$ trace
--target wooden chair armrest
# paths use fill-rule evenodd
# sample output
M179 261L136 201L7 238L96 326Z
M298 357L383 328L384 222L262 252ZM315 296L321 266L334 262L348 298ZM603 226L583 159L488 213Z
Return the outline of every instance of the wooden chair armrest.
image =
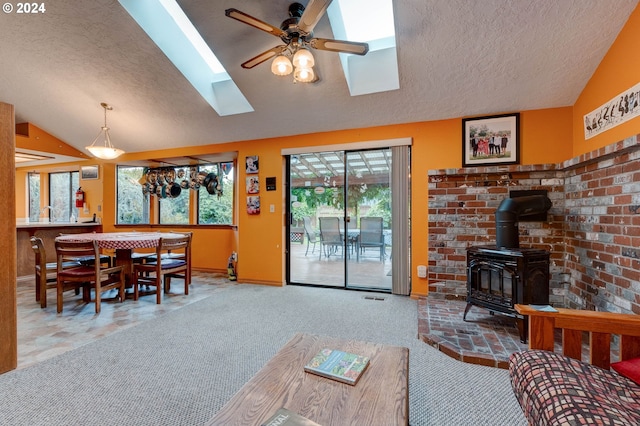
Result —
M518 313L529 316L529 348L554 351L555 347L554 335L555 329L562 329L562 353L572 358L582 359L582 342L583 332L587 332L589 336L589 363L608 369L610 364L611 356L611 335L620 335L619 350L619 359L623 360L640 356L640 315L556 308L557 312L547 312L537 310L528 305L521 305L515 304L515 309Z

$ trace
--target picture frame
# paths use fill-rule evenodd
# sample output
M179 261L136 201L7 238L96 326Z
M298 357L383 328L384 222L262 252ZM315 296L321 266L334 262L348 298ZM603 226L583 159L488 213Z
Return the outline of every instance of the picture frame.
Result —
M97 165L93 165L89 166L81 166L81 179L84 180L95 180L99 179L99 166Z
M249 174L254 174L259 172L259 158L256 154L256 156L246 156L245 161L246 169L246 173Z
M520 164L519 113L511 113L498 115L468 118L462 119L462 145L463 167Z
M260 197L259 195L255 195L253 196L247 196L247 200L246 204L247 208L247 213L250 215L255 215L260 214Z
M251 177L246 177L246 193L249 194L258 194L259 192L260 187L259 182L259 177L257 176L249 176Z

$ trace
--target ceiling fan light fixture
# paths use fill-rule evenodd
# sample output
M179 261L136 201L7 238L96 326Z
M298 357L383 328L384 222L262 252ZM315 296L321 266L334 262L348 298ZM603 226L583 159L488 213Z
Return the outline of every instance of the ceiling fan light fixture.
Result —
M293 65L297 68L305 68L309 69L315 65L315 61L313 56L310 51L305 48L301 48L296 51L293 57Z
M309 83L314 81L315 79L315 74L312 68L297 67L294 73L294 79L296 82Z
M284 76L289 75L293 71L293 67L291 62L287 56L283 55L279 55L273 60L271 68L272 73L278 76Z
M109 127L107 127L106 114L106 110L112 110L112 107L105 103L101 103L101 105L104 109L104 126L101 127L101 130L90 146L85 147L91 154L100 159L110 160L118 157L124 153L124 151L113 146L110 139L109 131ZM104 141L102 145L95 145L102 135L104 137Z

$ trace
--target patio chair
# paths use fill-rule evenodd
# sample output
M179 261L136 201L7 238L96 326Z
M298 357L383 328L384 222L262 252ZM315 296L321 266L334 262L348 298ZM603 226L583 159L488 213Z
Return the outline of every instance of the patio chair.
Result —
M305 255L306 256L308 252L309 246L312 242L313 245L312 250L312 255L315 251L315 247L318 240L318 236L314 228L311 224L311 220L310 217L304 217L303 220L305 235L306 235L307 245Z
M382 217L362 217L360 220L360 234L358 246L358 261L361 253L364 255L367 248L379 248L380 260L384 262L385 256L385 245L383 231L383 221Z
M344 243L340 229L340 219L337 217L319 217L320 241L321 245L319 258L321 259L323 250L327 259L331 254L336 253L339 248L342 249Z

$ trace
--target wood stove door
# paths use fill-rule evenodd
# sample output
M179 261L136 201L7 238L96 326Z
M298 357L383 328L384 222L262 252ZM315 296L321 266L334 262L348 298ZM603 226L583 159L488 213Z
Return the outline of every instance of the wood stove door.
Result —
M505 313L509 313L513 311L513 301L517 299L518 275L514 266L507 263L481 259L471 259L468 264L467 291L467 303L484 307L494 311Z

